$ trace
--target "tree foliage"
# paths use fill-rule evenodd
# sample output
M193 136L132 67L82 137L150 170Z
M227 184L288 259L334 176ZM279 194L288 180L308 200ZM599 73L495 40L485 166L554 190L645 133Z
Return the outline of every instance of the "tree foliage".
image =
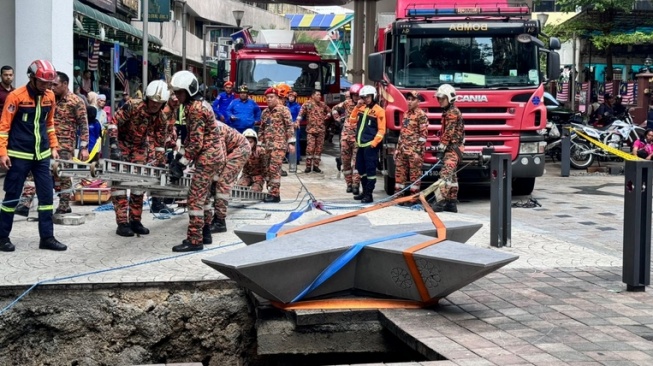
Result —
M296 43L309 43L314 44L316 48L318 53L322 56L328 56L328 47L329 43L328 41L324 41L310 33L301 31L297 31L295 39Z

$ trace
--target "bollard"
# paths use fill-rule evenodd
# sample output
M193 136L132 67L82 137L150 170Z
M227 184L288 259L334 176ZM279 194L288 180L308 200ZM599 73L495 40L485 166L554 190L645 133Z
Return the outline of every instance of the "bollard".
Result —
M651 188L653 173L653 161L625 161L624 223L623 230L623 266L622 281L627 284L627 291L645 291L645 286L650 285L651 227L651 206L652 193Z
M491 246L498 247L506 246L511 247L511 183L512 179L511 166L511 154L503 153L493 153L491 156L490 166L491 176L491 220L490 224Z
M565 124L562 126L561 143L561 177L569 177L570 173L570 161L571 143L570 139L571 133L571 124Z

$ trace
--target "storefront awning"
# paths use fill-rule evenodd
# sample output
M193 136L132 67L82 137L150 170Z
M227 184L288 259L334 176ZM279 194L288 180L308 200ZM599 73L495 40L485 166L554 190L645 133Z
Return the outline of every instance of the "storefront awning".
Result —
M74 12L82 16L81 24L83 28L82 30L78 25L74 26L76 32L82 34L90 35L97 37L99 33L99 23L114 31L109 31L105 38L129 44L142 43L137 40L142 40L143 36L142 30L120 20L107 15L89 6L82 3L78 0L74 0ZM148 40L150 44L160 47L163 45L159 38L152 35L148 35Z
M291 30L325 30L336 29L349 23L353 20L354 14L286 14L285 17L291 20Z

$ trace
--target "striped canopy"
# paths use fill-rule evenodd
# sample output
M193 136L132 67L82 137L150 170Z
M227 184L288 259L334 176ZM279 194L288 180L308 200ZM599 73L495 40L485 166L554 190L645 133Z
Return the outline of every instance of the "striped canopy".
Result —
M353 18L353 14L286 14L285 17L291 20L291 30L328 30L349 23Z

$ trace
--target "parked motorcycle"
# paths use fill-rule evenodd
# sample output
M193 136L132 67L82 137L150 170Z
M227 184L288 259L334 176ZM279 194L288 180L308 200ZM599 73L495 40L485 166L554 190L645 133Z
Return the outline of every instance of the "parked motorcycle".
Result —
M628 111L626 114L618 119L615 118L607 127L599 129L589 126L575 123L571 125L578 129L585 135L606 145L619 150L627 152L631 152L633 144L643 132L643 128L633 124L632 117ZM576 169L585 169L593 164L595 158L604 161L620 159L611 154L607 151L591 143L585 138L574 132L572 132L570 139L571 143L570 160L570 165Z
M554 161L561 161L561 152L563 123L557 123L553 121L548 121L543 135L547 144L545 148L545 154ZM583 125L583 116L579 113L577 113L571 117L564 123L574 123L578 125Z

